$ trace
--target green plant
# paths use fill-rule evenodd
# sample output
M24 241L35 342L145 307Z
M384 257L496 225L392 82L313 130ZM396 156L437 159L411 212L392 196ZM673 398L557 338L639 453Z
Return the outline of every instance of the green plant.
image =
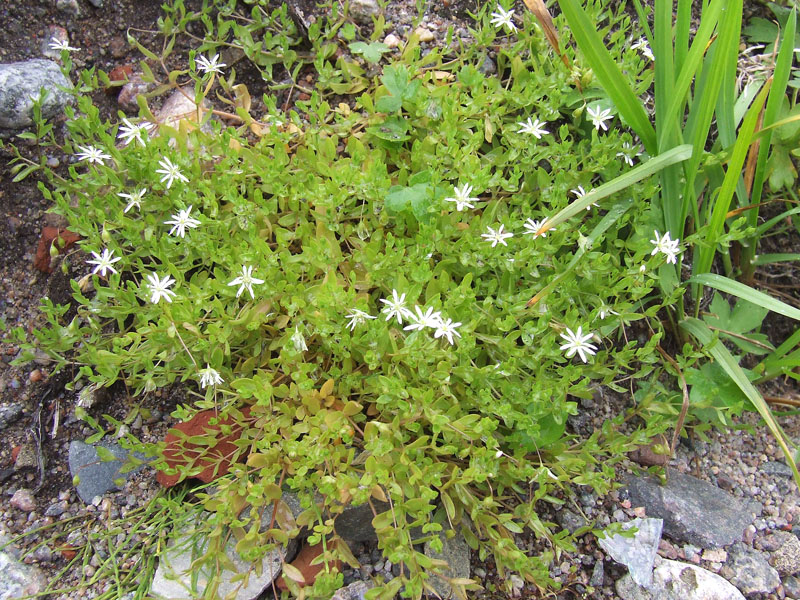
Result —
M309 528L312 541L326 542L325 558L354 561L333 520L347 506L382 501L373 521L384 556L407 571L369 594L369 598L420 597L442 566L419 551L418 542L440 547L439 532L460 532L483 560L491 555L501 576L512 569L540 587L553 585L546 567L554 554L574 548L569 536L539 518L537 502L556 503L571 484L608 491L612 466L629 450L667 426L658 418L626 438L615 430L624 414L581 443L566 433L567 419L597 383L623 392L632 381L653 376L662 332L655 316L666 302L651 301L660 270L679 250L661 240L653 253L650 232L659 225L648 201L657 188L648 178L689 158L690 147L680 144L628 171L636 157L630 134L602 128L610 114L588 118L576 104L574 73L551 55L531 24L498 44L499 79L481 74L479 48L446 61L439 49L424 56L410 39L399 61L375 77L335 54L339 18L308 28L313 50L302 62L317 69L319 87L284 114L270 94L263 98L269 118L249 114L248 94L211 54L222 44L240 47L263 70L282 63L296 86L300 56L289 49L293 38L267 35L286 12L267 13L256 4L253 19L237 29L233 3L218 3L218 17L188 14L177 1L163 22L166 43L160 56L143 47L149 76L165 89L192 87L198 105L214 91L236 111L203 110L202 123L158 124L144 101L140 121L123 125L102 121L89 96L78 90L62 150L81 158L63 179L50 172L41 190L84 241L62 264L83 274L72 282L75 316L65 323L66 307L44 303L49 326L35 332L35 345L82 383L108 387L122 381L135 397L172 386L186 397L173 413L179 420L211 408L243 430L234 454L242 459L200 502L216 515L215 526L236 528L240 553L253 557ZM208 28L201 52L188 55L189 69L167 70L174 40L192 17ZM299 494L304 512L261 532L254 521L262 510L276 510L284 486ZM553 553L528 557L513 540L524 529L550 541ZM331 572L302 594L326 598L342 578ZM196 462L172 467L162 460L160 467L185 479L203 470ZM264 59L251 28L272 42ZM354 95L334 108L325 99L333 93ZM629 333L639 327L655 330L644 343ZM476 583L452 581L461 597ZM492 42L497 31L483 26L478 35ZM208 433L193 441L211 447L216 439ZM83 73L85 88L104 77ZM60 144L50 135L41 144Z
M694 240L691 283L695 317L687 316L679 299L675 330L687 332L700 342L744 393L765 420L792 465L796 481L800 486L800 474L792 460L791 444L741 367L703 322L696 319L701 307L702 285L711 285L774 310L791 308L726 277L708 275L719 251L727 276L736 274L730 255L725 251L734 240L742 240L741 274L746 281L751 277L758 240L756 225L769 152L771 131L785 96L794 48L796 12L788 13L786 30L776 58L773 78L759 86L750 87L737 100L735 90L738 49L742 20L742 2L713 1L704 5L699 26L690 41L691 2L679 1L674 15L672 2L656 0L653 11L654 30L645 30L654 58L655 125L651 124L646 108L607 50L600 35L577 0L560 0L560 5L582 54L622 117L638 135L648 153L655 157L687 141L693 145L690 159L661 170L660 189L653 206L662 215L664 228L675 239ZM679 261L674 269L665 265L659 273L661 290L668 296L682 289ZM709 153L711 120L716 120L717 136ZM643 23L647 23L645 8L637 1L635 5ZM756 128L761 122L760 147L756 142ZM734 198L738 198L739 210L730 212ZM750 156L746 173L742 173L749 152ZM743 211L747 216L736 218Z

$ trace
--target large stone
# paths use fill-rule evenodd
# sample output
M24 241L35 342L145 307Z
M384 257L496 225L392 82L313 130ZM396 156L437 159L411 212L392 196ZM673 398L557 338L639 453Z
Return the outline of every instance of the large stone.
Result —
M63 74L58 64L50 60L40 59L33 59L28 61L0 64L0 127L8 129L22 129L33 125L33 113L34 99L40 99L43 88L47 92L42 104L42 117L48 120L63 113L63 109L71 100L70 94L62 88L70 88L71 84Z
M0 432L6 429L10 425L12 424L22 416L23 412L23 406L19 403L13 403L0 406Z
M769 536L770 540L775 548L770 557L769 562L777 571L783 575L794 575L800 573L800 539L794 534L789 532L777 531Z
M336 517L334 526L337 534L346 540L360 542L373 541L377 541L377 535L373 526L372 521L374 517L370 504L366 503L358 506L347 506L341 514ZM373 504L378 514L390 510L390 504L373 500Z
M238 600L252 600L260 596L279 574L284 560L288 553L286 548L277 548L270 551L262 558L258 567L252 562L244 560L236 550L236 540L232 535L223 550L233 569L221 567L218 573L212 565L205 563L201 565L193 564L195 560L204 555L208 548L208 538L193 536L192 528L187 526L174 535L160 557L159 564L151 585L150 596L162 600L191 600L202 597L205 589L214 576L218 585L215 597L224 598L231 594ZM268 527L271 516L271 511L265 511L262 521L262 529ZM202 513L201 520L209 517L211 513ZM240 577L246 573L250 576Z
M25 597L39 593L46 587L47 581L43 573L36 567L23 564L6 552L0 552L0 600L10 600Z
M743 593L747 595L755 593L770 593L780 585L780 579L777 571L771 566L764 554L741 543L737 543L729 549L729 564L734 574L729 581Z
M462 534L457 532L453 538L447 538L444 532L440 532L439 536L443 543L441 554L431 547L430 541L425 543L424 552L429 558L446 561L450 567L443 572L447 578L470 578L470 550ZM443 578L433 574L429 581L442 599L446 600L452 596L453 592L449 583Z
M627 537L620 535L614 535L599 540L599 544L616 562L626 565L634 581L641 586L649 586L652 582L653 568L659 545L663 524L663 520L651 518L642 519L638 518L621 525L626 530L636 527L638 530L633 537Z
M380 15L380 8L376 0L351 0L349 4L349 13L352 18L359 23L368 25L372 23L372 17Z
M645 506L647 516L664 519L663 532L674 540L690 543L704 548L725 546L741 540L744 530L753 520L755 515L760 514L761 507L755 503L747 503L708 483L691 476L669 469L667 484L662 486L655 478L648 476L631 477L626 481L631 503L633 507Z
M73 479L78 478L76 490L82 501L89 503L97 496L101 496L110 490L119 488L115 482L120 479L127 479L132 471L121 473L121 469L128 457L127 451L116 444L104 443L93 446L80 441L72 441L69 447L68 460L71 474ZM101 446L110 452L117 460L103 461L98 453L97 446ZM138 459L144 460L144 456L136 455Z
M744 596L730 583L723 578L703 568L688 564L659 558L653 573L653 582L650 587L644 587L636 584L629 573L617 581L616 586L617 593L622 600L744 600Z

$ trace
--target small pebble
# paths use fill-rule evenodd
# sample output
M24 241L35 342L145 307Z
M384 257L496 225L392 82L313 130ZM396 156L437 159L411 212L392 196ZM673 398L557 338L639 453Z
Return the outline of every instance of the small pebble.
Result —
M393 34L389 34L384 38L383 43L390 48L398 48L401 44L401 40L397 36Z
M36 505L35 499L31 491L22 487L14 493L10 501L11 506L16 508L24 512L29 513L35 509Z
M423 27L419 27L413 31L418 35L420 42L431 42L435 39L435 35L428 29Z

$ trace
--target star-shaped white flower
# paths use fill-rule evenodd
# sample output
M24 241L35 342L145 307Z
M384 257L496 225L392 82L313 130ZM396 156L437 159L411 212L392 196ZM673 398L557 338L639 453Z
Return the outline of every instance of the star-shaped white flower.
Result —
M616 154L617 157L622 157L629 166L635 165L633 159L641 155L642 154L638 151L638 147L634 146L629 142L624 142L622 151Z
M77 159L88 161L89 163L104 164L103 161L111 158L112 157L101 150L93 146L82 146L78 145L77 148L82 151L76 155Z
M403 318L409 319L413 318L413 314L405 305L406 293L399 295L396 289L392 289L392 300L383 299L379 300L386 305L381 312L386 314L385 321L389 321L393 318L397 319L398 324L402 325Z
M428 307L426 312L423 313L422 309L419 305L415 306L416 315L412 315L411 319L413 322L405 327L404 330L421 330L427 327L435 329L439 327L439 325L442 320L441 313L437 311L434 311L432 307Z
M218 63L219 58L219 54L215 54L211 59L209 59L201 55L196 57L195 61L197 69L205 73L205 74L212 73L222 74L222 68L228 66L223 63Z
M646 38L642 37L634 44L631 47L632 50L640 50L645 57L651 61L654 61L654 56Z
M367 319L376 319L376 316L372 316L365 312L358 309L351 309L351 311L346 317L349 321L346 326L352 331L354 331L355 327L362 324L366 322Z
M546 123L542 122L537 119L533 120L529 116L526 122L517 122L518 129L516 133L520 133L532 135L537 139L541 139L543 135L550 133L543 127Z
M529 218L523 225L524 229L523 235L527 235L530 234L534 236L534 239L538 237L546 237L548 231L553 231L557 228L549 226L546 227L547 219L540 220L534 220Z
M119 257L114 257L114 252L106 248L103 251L101 255L93 251L91 253L95 260L88 260L87 263L96 265L92 271L93 274L99 274L104 277L106 276L106 270L110 271L113 273L117 273L112 264L122 259Z
M586 195L587 193L581 185L574 189L571 189L570 192L574 195L576 199L578 199ZM589 205L587 205L586 210L590 210L592 206L596 207L598 206L596 202L593 202Z
M649 241L655 246L650 255L654 255L660 252L666 256L666 263L677 264L677 256L680 252L680 244L679 240L672 240L668 231L661 237L656 229L654 232L655 239Z
M162 174L163 176L160 181L163 183L166 182L167 189L170 188L175 179L177 179L185 183L189 180L180 172L179 167L171 162L169 158L165 158L158 163L162 168L155 171L158 174Z
M192 228L197 228L201 223L200 221L189 216L193 207L191 204L187 209L181 210L176 214L172 215L171 219L164 222L166 224L173 225L169 232L172 235L176 234L182 238L185 236L185 231L187 227Z
M610 109L605 109L601 110L599 106L594 108L590 106L587 110L588 115L593 125L599 132L600 128L604 131L608 131L608 127L605 122L614 118Z
M144 195L147 191L147 188L143 188L130 193L118 193L118 196L127 199L128 203L124 209L124 213L126 213L134 207L140 210L141 206L140 204Z
M123 124L119 127L117 139L120 139L125 146L129 145L132 141L136 140L140 145L145 146L145 142L142 135L148 136L155 126L153 123L145 122L138 124L134 124L126 118L123 118Z
M498 28L505 27L508 31L512 33L517 31L517 27L513 22L514 10L504 10L503 7L498 5L497 10L490 15L490 22Z
M597 347L587 341L593 337L592 333L583 334L581 325L579 326L576 333L566 327L566 334L560 334L563 339L567 340L566 344L560 346L560 350L566 350L566 357L571 358L577 352L581 359L584 363L588 362L587 356L595 355Z
M445 202L452 202L456 203L456 210L461 211L475 208L471 201L478 201L478 198L470 197L473 187L465 183L461 188L457 187L454 187L454 197L450 198L445 198Z
M487 227L488 233L482 234L480 235L486 241L491 242L493 249L498 243L504 246L507 246L506 239L513 237L513 233L503 231L505 225L501 224L497 230L495 230L491 227Z
M67 39L61 40L56 37L52 37L49 43L49 47L51 50L64 51L62 50L73 51L79 51L81 48L70 47Z
M264 280L258 279L252 276L253 266L248 266L242 265L242 274L231 281L226 285L231 286L239 285L240 286L237 292L236 297L238 298L246 288L252 299L254 299L254 294L252 286L264 283Z
M598 310L597 318L604 320L607 316L612 315L619 315L619 313L615 311L605 304L603 303Z
M206 368L198 370L198 374L200 375L200 384L201 388L205 388L209 386L222 384L224 381L218 371L212 368L207 364Z
M165 275L163 279L160 278L157 273L152 273L147 276L147 286L151 295L150 299L151 303L157 304L161 298L170 303L172 302L172 297L176 295L175 292L169 289L176 281L168 275Z
M453 336L461 337L460 333L455 329L463 324L459 322L454 322L449 318L445 320L440 318L433 336L437 339L441 337L445 337L451 346L454 344Z

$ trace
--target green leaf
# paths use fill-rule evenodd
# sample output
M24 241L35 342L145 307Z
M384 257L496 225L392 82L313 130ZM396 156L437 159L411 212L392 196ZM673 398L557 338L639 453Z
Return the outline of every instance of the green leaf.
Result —
M759 306L795 320L800 320L800 310L744 284L717 274L704 273L690 278L687 282L701 284L733 295Z
M354 42L349 44L350 51L356 54L361 54L369 63L378 63L381 59L383 54L391 50L386 44L379 42L372 42L368 44L363 42Z

